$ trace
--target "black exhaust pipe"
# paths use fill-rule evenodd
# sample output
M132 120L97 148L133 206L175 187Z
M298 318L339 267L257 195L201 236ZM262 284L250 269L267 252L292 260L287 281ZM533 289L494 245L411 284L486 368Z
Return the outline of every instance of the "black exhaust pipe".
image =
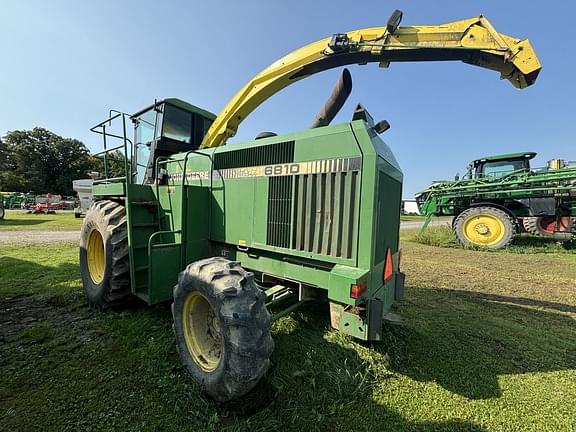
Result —
M345 68L331 95L321 110L317 113L313 122L311 123L310 128L315 128L329 125L330 123L338 113L351 93L352 89L352 82L351 75L348 69Z

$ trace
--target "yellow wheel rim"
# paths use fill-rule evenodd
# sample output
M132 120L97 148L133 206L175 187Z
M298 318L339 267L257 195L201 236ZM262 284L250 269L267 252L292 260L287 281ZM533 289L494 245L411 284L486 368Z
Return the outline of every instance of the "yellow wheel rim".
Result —
M182 314L183 330L184 336L188 350L197 365L206 372L214 371L218 367L221 357L221 337L219 320L209 302L204 296L197 292L190 293L184 303Z
M479 214L468 218L464 223L464 233L466 237L471 243L484 246L491 246L496 244L504 238L506 230L504 223L496 216L488 214Z
M99 284L104 280L105 266L105 261L104 244L102 236L99 231L93 230L89 235L87 247L87 255L88 271L92 280L95 284Z

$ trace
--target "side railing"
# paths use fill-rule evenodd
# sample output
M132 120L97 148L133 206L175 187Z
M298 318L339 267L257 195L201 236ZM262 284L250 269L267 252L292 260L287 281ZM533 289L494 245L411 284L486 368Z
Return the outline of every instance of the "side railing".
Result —
M92 127L90 131L103 136L103 151L97 153L92 156L103 158L104 177L95 181L94 184L97 184L123 181L128 184L131 183L132 175L133 145L132 141L127 136L126 120L131 116L121 111L113 110L109 110L109 118ZM110 154L121 149L124 165L124 176L116 177L109 177L110 168L109 163ZM122 135L110 132L114 121L121 121L121 127ZM108 139L121 140L123 144L108 148Z
M213 186L213 167L214 169L213 159L211 155L198 150L190 150L184 154L183 159L177 159L169 157L160 157L156 160L155 167L155 180L156 196L159 197L160 176L159 178L161 166L165 166L171 162L183 162L181 186L181 229L172 231L163 231L159 237L161 240L161 235L174 234L180 234L182 247L181 250L181 263L183 269L186 264L186 255L184 246L186 242L185 238L187 231L187 227L188 201L185 195L186 194L187 170L188 159L191 154L196 154L207 157L210 161L209 180L210 180L209 191L212 194ZM208 206L209 217L208 220L211 221L211 206ZM160 206L158 206L159 216L160 221ZM209 226L207 230L211 230Z

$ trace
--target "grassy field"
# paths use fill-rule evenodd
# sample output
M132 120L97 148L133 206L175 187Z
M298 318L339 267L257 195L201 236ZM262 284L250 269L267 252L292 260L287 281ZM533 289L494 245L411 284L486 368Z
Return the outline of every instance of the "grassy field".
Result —
M35 214L28 214L19 210L7 210L5 219L0 221L0 230L70 230L79 229L84 218L75 219L72 212L68 212L58 211L54 214L47 215L43 214L33 215ZM424 220L423 216L407 215L401 217L401 221L410 221L419 222ZM447 220L451 218L439 217L432 220Z
M76 230L80 228L83 218L75 218L73 212L58 211L54 214L31 214L18 210L7 210L4 220L0 220L0 230L44 230L48 231L63 230Z
M38 215L28 214L19 210L7 210L5 220L0 220L0 230L72 230L80 227L82 223L83 219L75 219L72 212L64 212L60 211L55 214L48 215L40 214ZM425 217L421 216L408 215L410 216L401 216L401 221L423 221ZM441 218L433 218L436 220Z
M55 246L0 246L0 431L268 431L272 430L313 431L576 431L574 404L576 397L576 255L572 252L552 253L547 244L522 254L507 252L490 253L428 246L409 241L415 233L405 233L402 266L407 275L407 298L397 309L407 322L405 327L387 327L383 343L360 344L329 329L326 307L310 306L275 323L272 331L276 345L272 368L262 385L241 403L218 406L199 392L180 364L173 342L169 307L135 307L105 314L88 309L84 304L77 267L77 245L62 243Z
M422 221L426 218L424 216L414 215L401 215L400 218L401 221Z

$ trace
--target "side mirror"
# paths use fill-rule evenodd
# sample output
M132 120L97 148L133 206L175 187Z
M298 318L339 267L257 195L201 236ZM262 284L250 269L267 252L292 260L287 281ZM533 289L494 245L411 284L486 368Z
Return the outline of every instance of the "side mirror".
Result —
M379 134L380 134L386 131L391 127L388 121L387 120L383 120L379 122L373 127L373 128L376 133Z

